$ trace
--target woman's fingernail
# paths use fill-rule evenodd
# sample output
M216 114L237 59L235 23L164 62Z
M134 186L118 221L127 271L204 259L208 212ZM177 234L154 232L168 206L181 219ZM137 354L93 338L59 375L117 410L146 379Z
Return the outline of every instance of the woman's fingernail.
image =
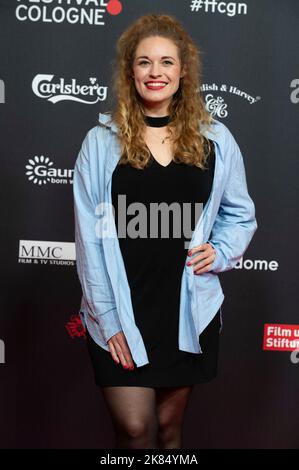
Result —
M189 266L191 265L191 262L188 261L186 264Z
M190 249L188 252L188 256L191 256L192 255L192 251Z

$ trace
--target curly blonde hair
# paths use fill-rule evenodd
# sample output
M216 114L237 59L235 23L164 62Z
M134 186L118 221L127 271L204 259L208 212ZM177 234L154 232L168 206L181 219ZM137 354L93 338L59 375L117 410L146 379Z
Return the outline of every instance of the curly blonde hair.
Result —
M186 66L186 75L180 79L179 88L172 98L168 111L170 118L168 127L173 142L174 162L194 165L205 171L207 158L211 150L209 140L200 133L200 125L211 126L213 119L206 109L200 93L202 66L200 57L201 53L189 35L175 17L167 14L147 14L140 17L123 32L119 38L116 47L117 51L112 84L117 103L113 111L109 112L111 119L118 127L117 135L121 146L121 157L118 164L129 164L138 169L142 169L148 164L151 154L143 138L143 134L146 125L143 116L145 114L143 105L138 96L132 76L134 58L137 47L141 40L148 37L157 36L169 39L177 46L181 67Z

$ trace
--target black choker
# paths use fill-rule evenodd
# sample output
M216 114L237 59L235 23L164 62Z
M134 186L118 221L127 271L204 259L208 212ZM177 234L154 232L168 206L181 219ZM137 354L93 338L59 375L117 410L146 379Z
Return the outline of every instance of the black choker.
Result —
M143 114L146 125L152 127L162 127L167 125L170 121L170 115L160 117L156 117L150 116Z

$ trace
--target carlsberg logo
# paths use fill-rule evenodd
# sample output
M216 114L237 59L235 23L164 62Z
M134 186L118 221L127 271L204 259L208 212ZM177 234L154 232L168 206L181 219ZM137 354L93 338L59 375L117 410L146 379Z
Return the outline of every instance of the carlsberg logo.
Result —
M89 83L84 85L78 84L76 79L73 78L67 83L64 78L54 79L55 75L43 74L37 74L32 81L32 89L35 95L40 98L45 99L55 104L56 103L61 101L68 100L89 104L94 104L100 101L106 100L107 94L107 87L101 86L97 83L97 78L93 77L89 77Z

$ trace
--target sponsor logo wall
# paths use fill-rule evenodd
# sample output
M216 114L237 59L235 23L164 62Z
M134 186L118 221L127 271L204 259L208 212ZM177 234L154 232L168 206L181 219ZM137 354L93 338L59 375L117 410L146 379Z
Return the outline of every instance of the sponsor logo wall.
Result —
M299 322L297 303L296 237L298 232L297 202L299 73L298 42L299 3L293 0L237 2L210 0L151 1L13 0L9 2L0 0L0 28L3 36L0 43L1 197L2 226L1 230L2 310L0 317L0 374L3 417L0 429L0 447L47 448L103 448L112 446L113 431L107 432L108 418L95 385L85 343L86 337L79 315L81 291L76 271L72 184L74 163L86 132L97 123L98 113L110 110L113 101L111 80L116 41L123 28L140 15L150 12L172 13L181 21L203 51L203 78L200 92L210 113L229 127L239 144L244 160L249 191L255 203L258 229L249 248L233 270L220 274L225 297L222 308L223 322L218 379L204 386L196 386L185 426L185 442L191 448L298 448ZM210 430L207 434L199 422L206 423Z

